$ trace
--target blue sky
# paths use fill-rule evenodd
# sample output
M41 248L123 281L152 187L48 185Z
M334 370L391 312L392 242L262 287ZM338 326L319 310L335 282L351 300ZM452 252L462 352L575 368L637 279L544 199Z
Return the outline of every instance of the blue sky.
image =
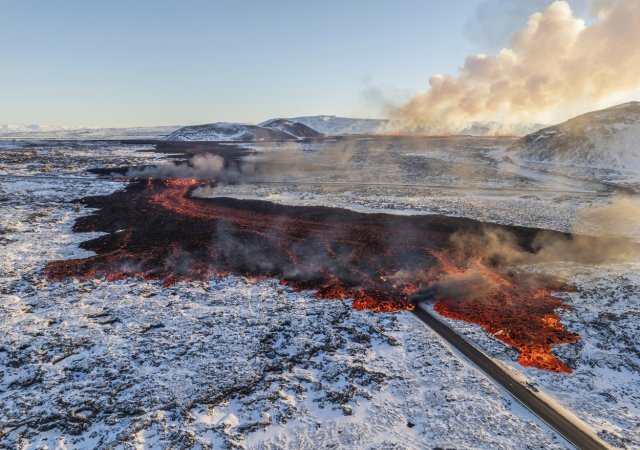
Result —
M35 123L65 126L134 126L202 123L216 121L258 121L277 116L328 114L366 117L381 115L379 92L387 99L397 100L426 87L429 76L438 73L455 73L469 53L495 51L495 43L484 42L477 29L491 28L492 12L477 28L478 7L493 3L479 0L317 1L225 1L184 0L180 1L0 0L0 123ZM525 25L526 14L508 25L512 27ZM521 0L533 8L545 0Z

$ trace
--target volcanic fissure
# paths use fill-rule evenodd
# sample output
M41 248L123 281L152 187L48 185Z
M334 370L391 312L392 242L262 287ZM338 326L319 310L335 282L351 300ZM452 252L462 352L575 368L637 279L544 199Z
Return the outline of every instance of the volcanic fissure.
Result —
M49 279L59 281L69 278L87 280L98 277L115 280L133 277L161 280L168 286L179 281L206 280L216 276L241 275L256 279L275 277L296 290L313 290L317 299L353 298L354 309L387 312L413 308L410 298L415 293L429 291L435 300L434 309L443 316L478 324L493 336L520 351L519 362L523 365L567 374L572 370L552 353L552 345L573 343L580 338L564 328L557 313L558 309L567 307L556 293L572 291L572 286L552 277L514 270L467 247L462 249L453 245L452 237L464 234L479 235L488 229L509 233L523 252L534 252L532 245L540 229L491 225L469 219L429 215L404 216L387 214L367 214L329 207L287 206L261 201L226 198L203 199L190 197L190 192L202 182L187 180L139 180L110 195L83 198L80 202L97 209L91 215L79 218L74 225L75 232L107 232L103 236L82 243L81 247L97 254L86 258L51 262L44 268Z

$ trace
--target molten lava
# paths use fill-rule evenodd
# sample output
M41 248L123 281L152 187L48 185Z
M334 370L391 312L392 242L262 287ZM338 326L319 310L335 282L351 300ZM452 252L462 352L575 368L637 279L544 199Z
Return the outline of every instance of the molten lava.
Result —
M457 253L451 243L451 235L461 232L475 233L484 225L474 220L436 216L402 216L383 214L363 214L335 208L286 206L265 202L225 198L203 199L189 197L189 193L199 182L191 180L148 181L135 182L122 191L106 196L84 198L83 203L98 209L92 215L78 219L74 227L77 232L99 231L109 233L80 246L97 254L88 258L50 262L44 270L50 279L77 278L83 280L99 277L114 280L132 277L163 280L165 286L183 280L206 280L215 276L242 275L254 278L276 277L297 290L313 290L318 298L354 298L353 308L383 312L413 308L412 295L429 290L436 297L435 310L444 316L478 324L498 339L518 349L522 365L559 372L571 372L569 368L551 353L553 345L575 342L579 337L564 329L556 312L564 304L551 293L572 289L554 280L534 275L515 274L499 268L491 268L480 259L467 258ZM510 230L526 249L539 230L517 227L491 226ZM465 286L463 290L446 288L450 286Z

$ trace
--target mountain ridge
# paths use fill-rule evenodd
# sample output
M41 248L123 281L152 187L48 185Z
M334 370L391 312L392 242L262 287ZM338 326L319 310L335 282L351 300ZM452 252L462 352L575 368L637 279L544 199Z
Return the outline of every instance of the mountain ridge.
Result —
M577 116L559 124L544 128L525 136L511 146L506 151L507 156L525 161L549 163L568 164L585 167L640 172L640 102L633 101L608 108L590 112Z
M274 119L266 123L266 125L258 125L239 123L218 122L208 124L188 126L179 129L164 138L165 141L272 141L295 140L321 136L321 134L305 125L285 120Z

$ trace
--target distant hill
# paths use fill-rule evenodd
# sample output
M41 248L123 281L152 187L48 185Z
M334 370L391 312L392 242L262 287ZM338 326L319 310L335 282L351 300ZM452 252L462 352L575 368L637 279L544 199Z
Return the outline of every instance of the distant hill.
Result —
M366 119L339 117L331 115L319 115L315 116L303 116L284 119L303 124L313 129L326 135L346 135L369 134L382 134L394 130L394 125L392 121L388 119ZM467 128L458 132L461 135L468 135L479 136L496 134L495 130L501 130L501 124L485 122L475 122ZM539 124L526 124L515 128L509 127L509 134L523 135L539 129L544 125ZM259 125L263 125L274 120L270 120Z
M541 129L522 138L508 149L506 153L509 157L528 161L567 164L578 166L640 172L640 102L630 102L621 105L577 116L561 124Z
M260 126L274 130L278 130L288 134L296 138L308 138L322 136L320 135L324 134L304 124L286 119L274 119L269 121L261 123Z
M274 141L298 139L320 136L321 134L314 130L302 124L282 119L278 119L269 121L260 125L221 122L202 125L184 127L176 131L165 138L166 141Z
M389 121L385 119L365 119L338 117L331 115L319 115L315 116L305 116L283 119L293 122L299 123L311 128L316 131L326 135L374 134L378 133L387 125ZM259 124L262 125L275 121L273 119Z

